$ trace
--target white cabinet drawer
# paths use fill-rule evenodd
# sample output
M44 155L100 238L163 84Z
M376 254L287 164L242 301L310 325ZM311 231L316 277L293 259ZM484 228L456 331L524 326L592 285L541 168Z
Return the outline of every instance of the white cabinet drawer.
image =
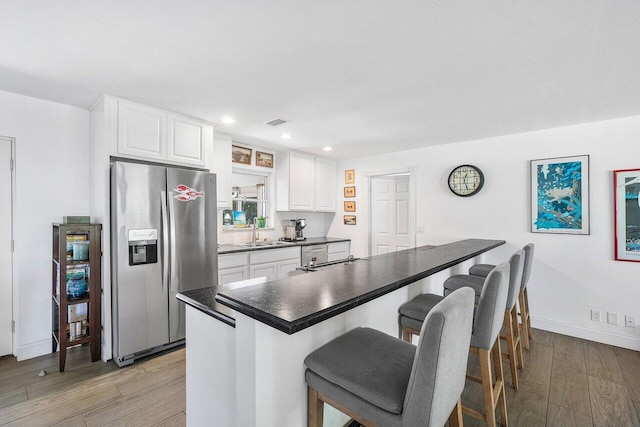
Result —
M333 243L329 243L328 246L328 252L329 254L341 252L345 252L349 253L350 249L350 242L337 242Z
M218 266L219 270L237 267L245 267L249 265L249 253L238 253L236 254L224 254L218 256Z
M343 260L349 257L349 252L345 251L346 252L336 252L328 254L328 260L329 262L334 261Z
M250 264L252 265L264 263L275 262L285 260L296 259L300 260L300 247L294 247L283 248L277 249L263 250L252 252L250 252Z

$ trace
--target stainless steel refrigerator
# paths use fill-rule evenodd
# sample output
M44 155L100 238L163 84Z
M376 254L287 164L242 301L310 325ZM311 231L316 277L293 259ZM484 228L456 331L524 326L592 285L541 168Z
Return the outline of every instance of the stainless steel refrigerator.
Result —
M118 161L111 162L111 212L113 359L120 366L131 364L136 359L183 343L185 335L185 319L184 306L175 297L178 292L217 285L217 249L216 178L214 174L202 171L147 164Z

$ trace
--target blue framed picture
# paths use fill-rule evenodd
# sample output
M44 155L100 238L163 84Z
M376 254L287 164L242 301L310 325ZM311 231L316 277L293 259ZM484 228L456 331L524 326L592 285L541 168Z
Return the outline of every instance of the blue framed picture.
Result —
M589 155L576 156L534 160L531 161L531 232L542 233L589 235Z
M615 260L628 261L640 262L640 169L614 170L615 236Z

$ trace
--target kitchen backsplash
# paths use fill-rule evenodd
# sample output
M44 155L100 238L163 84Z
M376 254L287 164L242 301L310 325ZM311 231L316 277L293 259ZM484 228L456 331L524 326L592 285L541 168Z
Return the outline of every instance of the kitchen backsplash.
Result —
M293 212L275 212L275 218L268 218L268 228L258 229L259 239L263 239L276 240L284 236L284 231L282 225L282 220L304 218L307 224L303 231L304 237L325 237L336 213ZM218 210L218 244L225 244L245 243L251 241L251 229L240 230L236 229L230 230L223 230L222 221L222 210Z

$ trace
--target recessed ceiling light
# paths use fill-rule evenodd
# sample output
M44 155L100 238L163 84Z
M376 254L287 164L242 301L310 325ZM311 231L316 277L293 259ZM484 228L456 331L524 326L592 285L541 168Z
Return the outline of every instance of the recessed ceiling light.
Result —
M233 118L228 116L224 116L222 119L222 122L226 124L233 124L237 121Z
M281 136L282 139L288 140L292 138L292 135L291 135L287 133L283 133Z
M326 146L322 149L325 151L331 151L332 149L332 147L328 146Z

